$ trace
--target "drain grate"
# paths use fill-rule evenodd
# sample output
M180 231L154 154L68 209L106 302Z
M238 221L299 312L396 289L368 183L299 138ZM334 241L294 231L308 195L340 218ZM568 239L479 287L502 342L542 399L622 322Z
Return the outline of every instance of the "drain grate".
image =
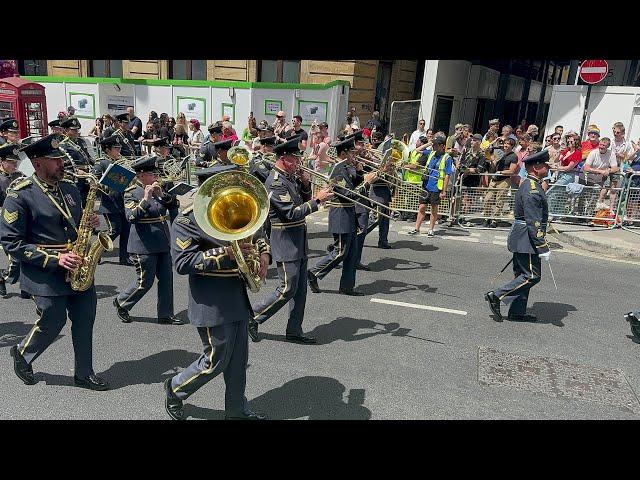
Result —
M570 362L566 360L547 357L527 357L510 353L501 352L487 347L478 347L478 379L480 383L488 385L500 385L552 396L586 400L620 408L631 413L640 413L640 403L622 371L608 368L588 366Z

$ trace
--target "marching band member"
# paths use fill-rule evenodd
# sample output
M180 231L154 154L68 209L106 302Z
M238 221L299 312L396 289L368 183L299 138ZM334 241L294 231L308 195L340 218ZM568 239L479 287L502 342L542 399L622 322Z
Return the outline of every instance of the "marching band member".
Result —
M255 315L249 322L249 335L254 342L260 341L258 334L258 325L264 322L280 310L285 304L289 303L289 316L286 331L286 339L293 342L307 344L316 343L315 339L303 335L302 324L304 315L307 291L307 268L308 250L306 216L318 210L319 204L331 198L332 194L329 188L319 191L315 198L312 198L311 184L307 173L296 178L295 174L302 155L298 136L275 147L274 151L279 158L269 174L265 186L271 194L269 216L271 227L270 242L272 259L276 262L280 285L269 295L257 303L253 308Z
M203 354L182 372L165 381L165 409L172 419L181 420L185 418L183 402L213 378L223 373L226 387L225 398L225 419L263 420L267 417L249 410L245 394L248 353L248 334L247 323L253 316L244 281L240 277L233 252L228 242L215 239L203 232L196 223L192 207L188 207L173 223L171 244L173 260L178 274L189 276L189 319L191 324L196 327L203 346ZM269 248L264 240L259 239L256 246L260 255L260 277L264 279L270 260ZM234 166L217 166L199 170L196 174L201 185L210 175L234 168ZM243 243L240 247L245 254L251 249L251 244Z
M119 261L120 265L125 265L132 266L133 264L128 257L127 248L130 230L130 224L127 220L125 213L123 193L110 191L108 195L100 191L101 201L98 209L98 213L103 215L109 229L108 234L113 241L119 236ZM103 151L103 155L99 158L94 167L93 173L99 180L111 164L124 160L120 154L121 146L119 136L112 135L100 141L100 145Z
M21 149L30 157L35 170L34 175L19 182L8 191L0 221L0 241L6 252L21 261L21 286L33 296L39 317L30 332L18 345L11 348L15 373L26 385L37 384L31 365L54 341L66 323L67 314L72 323L71 329L75 359L74 385L95 390L106 390L110 387L105 381L94 374L92 358L92 335L96 312L97 297L94 285L83 291L73 290L67 279L67 272L74 270L82 264L82 258L72 251L67 250L69 243L76 242L78 225L83 214L80 192L73 182L64 179L63 159L67 157L58 147L57 134L51 134ZM96 214L90 218L94 228L100 225Z
M2 208L9 186L14 182L24 176L21 172L16 169L20 160L17 154L17 150L21 146L16 143L5 143L0 148L0 206ZM0 270L0 296L6 296L6 282L13 284L19 281L20 273L20 261L8 255L8 267L5 271ZM21 289L21 298L27 299L32 296Z
M157 157L159 174L161 174L165 163L170 160L177 162L181 161L177 159L171 154L171 146L168 137L164 137L153 141L154 152ZM176 200L169 208L169 223L171 225L179 213L179 200ZM164 183L163 188L167 191L174 187L174 182L168 181Z
M357 225L354 202L338 196L335 200L326 204L330 207L328 231L333 234L334 242L334 249L307 272L310 290L315 293L321 292L317 281L323 278L342 261L343 263L339 292L346 295L359 296L364 295L354 290L355 280L355 269L357 256L356 233ZM336 176L337 184L334 188L338 193L352 199L360 198L352 192L363 180L363 174L361 164L354 171L348 168L348 164L354 164L355 142L352 137L332 145L336 148L339 162L346 161L346 163L333 168L338 168ZM365 179L371 181L376 173L372 172Z
M276 140L276 136L266 137L259 140L260 144L260 150L253 155L252 164L249 170L249 173L255 176L265 183L271 171L271 165L268 163L261 160L264 153L273 153Z
M216 158L217 154L214 144L219 141L222 135L222 126L221 122L216 122L208 126L209 137L203 142L201 146L195 162L195 166L202 167L206 167L212 160Z
M80 130L81 126L79 120L74 117L67 117L60 120L60 126L63 130L64 134L64 138L60 143L60 149L67 154L68 159L65 163L65 170L72 172L80 171L87 173L95 162L89 153L85 142L80 136ZM89 183L84 179L77 179L75 183L79 188L84 206L89 190Z
M124 203L127 220L132 224L127 248L136 269L137 278L113 300L119 318L125 323L131 323L129 312L153 286L154 278L158 277L157 306L158 323L180 325L184 323L174 315L173 288L173 278L170 253L170 236L169 227L166 222L168 209L175 205L176 197L164 192L157 182L158 168L158 157L141 157L133 166L137 174L136 182L125 190Z

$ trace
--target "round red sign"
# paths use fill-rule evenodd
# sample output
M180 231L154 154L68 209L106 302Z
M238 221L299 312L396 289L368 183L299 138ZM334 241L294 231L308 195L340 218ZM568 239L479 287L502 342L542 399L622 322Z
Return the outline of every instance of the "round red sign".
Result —
M608 63L604 60L584 60L580 67L580 77L586 84L596 84L603 80L608 75Z

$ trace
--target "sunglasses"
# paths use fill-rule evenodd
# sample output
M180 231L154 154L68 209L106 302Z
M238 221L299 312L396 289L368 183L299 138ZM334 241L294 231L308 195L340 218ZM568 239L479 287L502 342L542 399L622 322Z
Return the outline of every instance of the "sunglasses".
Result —
M280 116L276 115L276 118L284 118L284 116Z
M559 141L560 139L560 137L554 137L550 140Z

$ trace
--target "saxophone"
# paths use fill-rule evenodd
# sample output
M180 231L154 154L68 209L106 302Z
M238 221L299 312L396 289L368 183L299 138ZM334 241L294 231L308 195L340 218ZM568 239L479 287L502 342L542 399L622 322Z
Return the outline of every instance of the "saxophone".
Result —
M90 184L89 190L79 226L77 230L77 237L76 242L72 245L68 243L68 250L83 258L82 265L74 271L68 274L67 279L71 284L71 288L75 291L85 291L90 288L94 281L95 270L104 251L113 251L113 242L106 232L98 232L98 237L92 244L90 241L93 230L91 223L97 192L99 188L97 179L92 174L84 174L82 175L74 174L74 176L87 179Z

